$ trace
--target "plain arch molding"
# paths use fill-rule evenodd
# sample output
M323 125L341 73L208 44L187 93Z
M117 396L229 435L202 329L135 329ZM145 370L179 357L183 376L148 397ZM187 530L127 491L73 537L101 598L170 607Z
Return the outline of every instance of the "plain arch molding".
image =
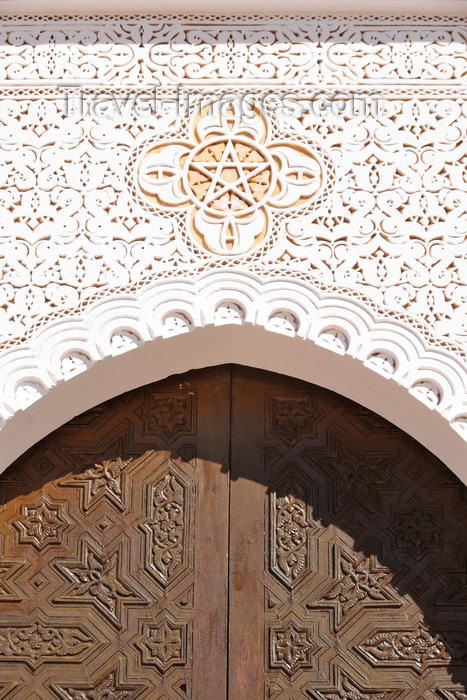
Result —
M430 390L428 386L425 397L407 388L407 382L397 382L388 372L386 365L392 366L391 356L387 352L373 353L365 361L340 351L340 344L347 344L345 330L325 329L319 342L287 334L287 327L294 321L284 313L282 329L230 323L206 326L137 344L130 331L120 332L121 344L117 352L87 366L84 353L69 353L70 361L84 362L85 366L72 376L53 385L31 404L16 412L5 424L0 434L1 471L8 466L29 447L67 421L91 407L133 388L194 369L228 363L241 364L286 375L319 385L348 397L377 413L407 432L443 461L463 482L467 484L466 442L439 411L430 406ZM41 393L41 385L29 380L28 388ZM335 344L334 350L326 343ZM225 307L232 311L232 304Z

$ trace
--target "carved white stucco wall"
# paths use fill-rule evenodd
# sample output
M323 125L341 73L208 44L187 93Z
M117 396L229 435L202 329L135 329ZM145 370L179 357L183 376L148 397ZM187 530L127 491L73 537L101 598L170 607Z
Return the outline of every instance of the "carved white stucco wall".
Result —
M348 394L408 430L466 480L467 194L466 107L467 27L456 17L258 17L250 18L96 17L44 17L2 18L0 133L0 230L2 263L0 321L1 449L4 466L38 438L78 412L135 384L204 364L231 360L283 371Z

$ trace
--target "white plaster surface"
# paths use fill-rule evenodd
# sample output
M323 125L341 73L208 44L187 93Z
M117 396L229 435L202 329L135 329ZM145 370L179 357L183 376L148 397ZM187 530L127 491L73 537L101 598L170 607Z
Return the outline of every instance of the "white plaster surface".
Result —
M459 14L463 0L443 4L443 16L347 16L343 2L334 16L279 17L111 16L26 16L31 9L21 0L14 5L25 17L7 16L9 2L0 2L3 49L0 62L0 255L1 263L0 312L0 451L3 467L49 431L90 406L137 385L197 367L232 361L288 374L331 388L371 408L412 434L466 481L467 433L467 159L466 130L467 29ZM211 90L217 105L227 92L237 106L247 90L256 99L253 119L208 117L192 104L183 114L167 112L146 115L114 106L156 86L163 101ZM292 91L300 112L287 116L257 97L268 92L280 101ZM356 111L347 109L355 96L364 94L369 105ZM77 105L85 91L85 112L68 110L70 95ZM325 109L303 111L318 92ZM55 14L57 10L43 2L33 10ZM427 13L430 2L411 6L413 12ZM343 113L332 107L344 90ZM209 148L224 154L220 166ZM145 13L149 7L133 6L131 11ZM104 5L93 4L93 11L105 13ZM323 11L317 2L306 11Z

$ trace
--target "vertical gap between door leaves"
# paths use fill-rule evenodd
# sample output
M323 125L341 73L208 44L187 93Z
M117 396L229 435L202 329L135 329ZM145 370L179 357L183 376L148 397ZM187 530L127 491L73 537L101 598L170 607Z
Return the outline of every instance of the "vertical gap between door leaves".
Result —
M227 644L226 681L226 700L228 700L230 693L230 606L230 591L231 587L230 583L231 551L231 499L232 495L231 484L232 458L232 432L233 410L233 366L231 363L229 366L230 379L229 386L229 438L228 469L229 480L228 489L228 531L227 570L227 614L226 618L227 622Z

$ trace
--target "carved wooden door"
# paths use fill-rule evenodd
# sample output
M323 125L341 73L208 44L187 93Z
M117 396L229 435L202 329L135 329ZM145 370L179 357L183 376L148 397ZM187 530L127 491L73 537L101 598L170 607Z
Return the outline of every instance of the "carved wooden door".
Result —
M467 494L448 470L410 438L369 411L333 393L291 379L246 368L224 366L195 372L127 393L74 419L29 451L1 477L0 570L0 700L12 700L437 700L467 700Z

